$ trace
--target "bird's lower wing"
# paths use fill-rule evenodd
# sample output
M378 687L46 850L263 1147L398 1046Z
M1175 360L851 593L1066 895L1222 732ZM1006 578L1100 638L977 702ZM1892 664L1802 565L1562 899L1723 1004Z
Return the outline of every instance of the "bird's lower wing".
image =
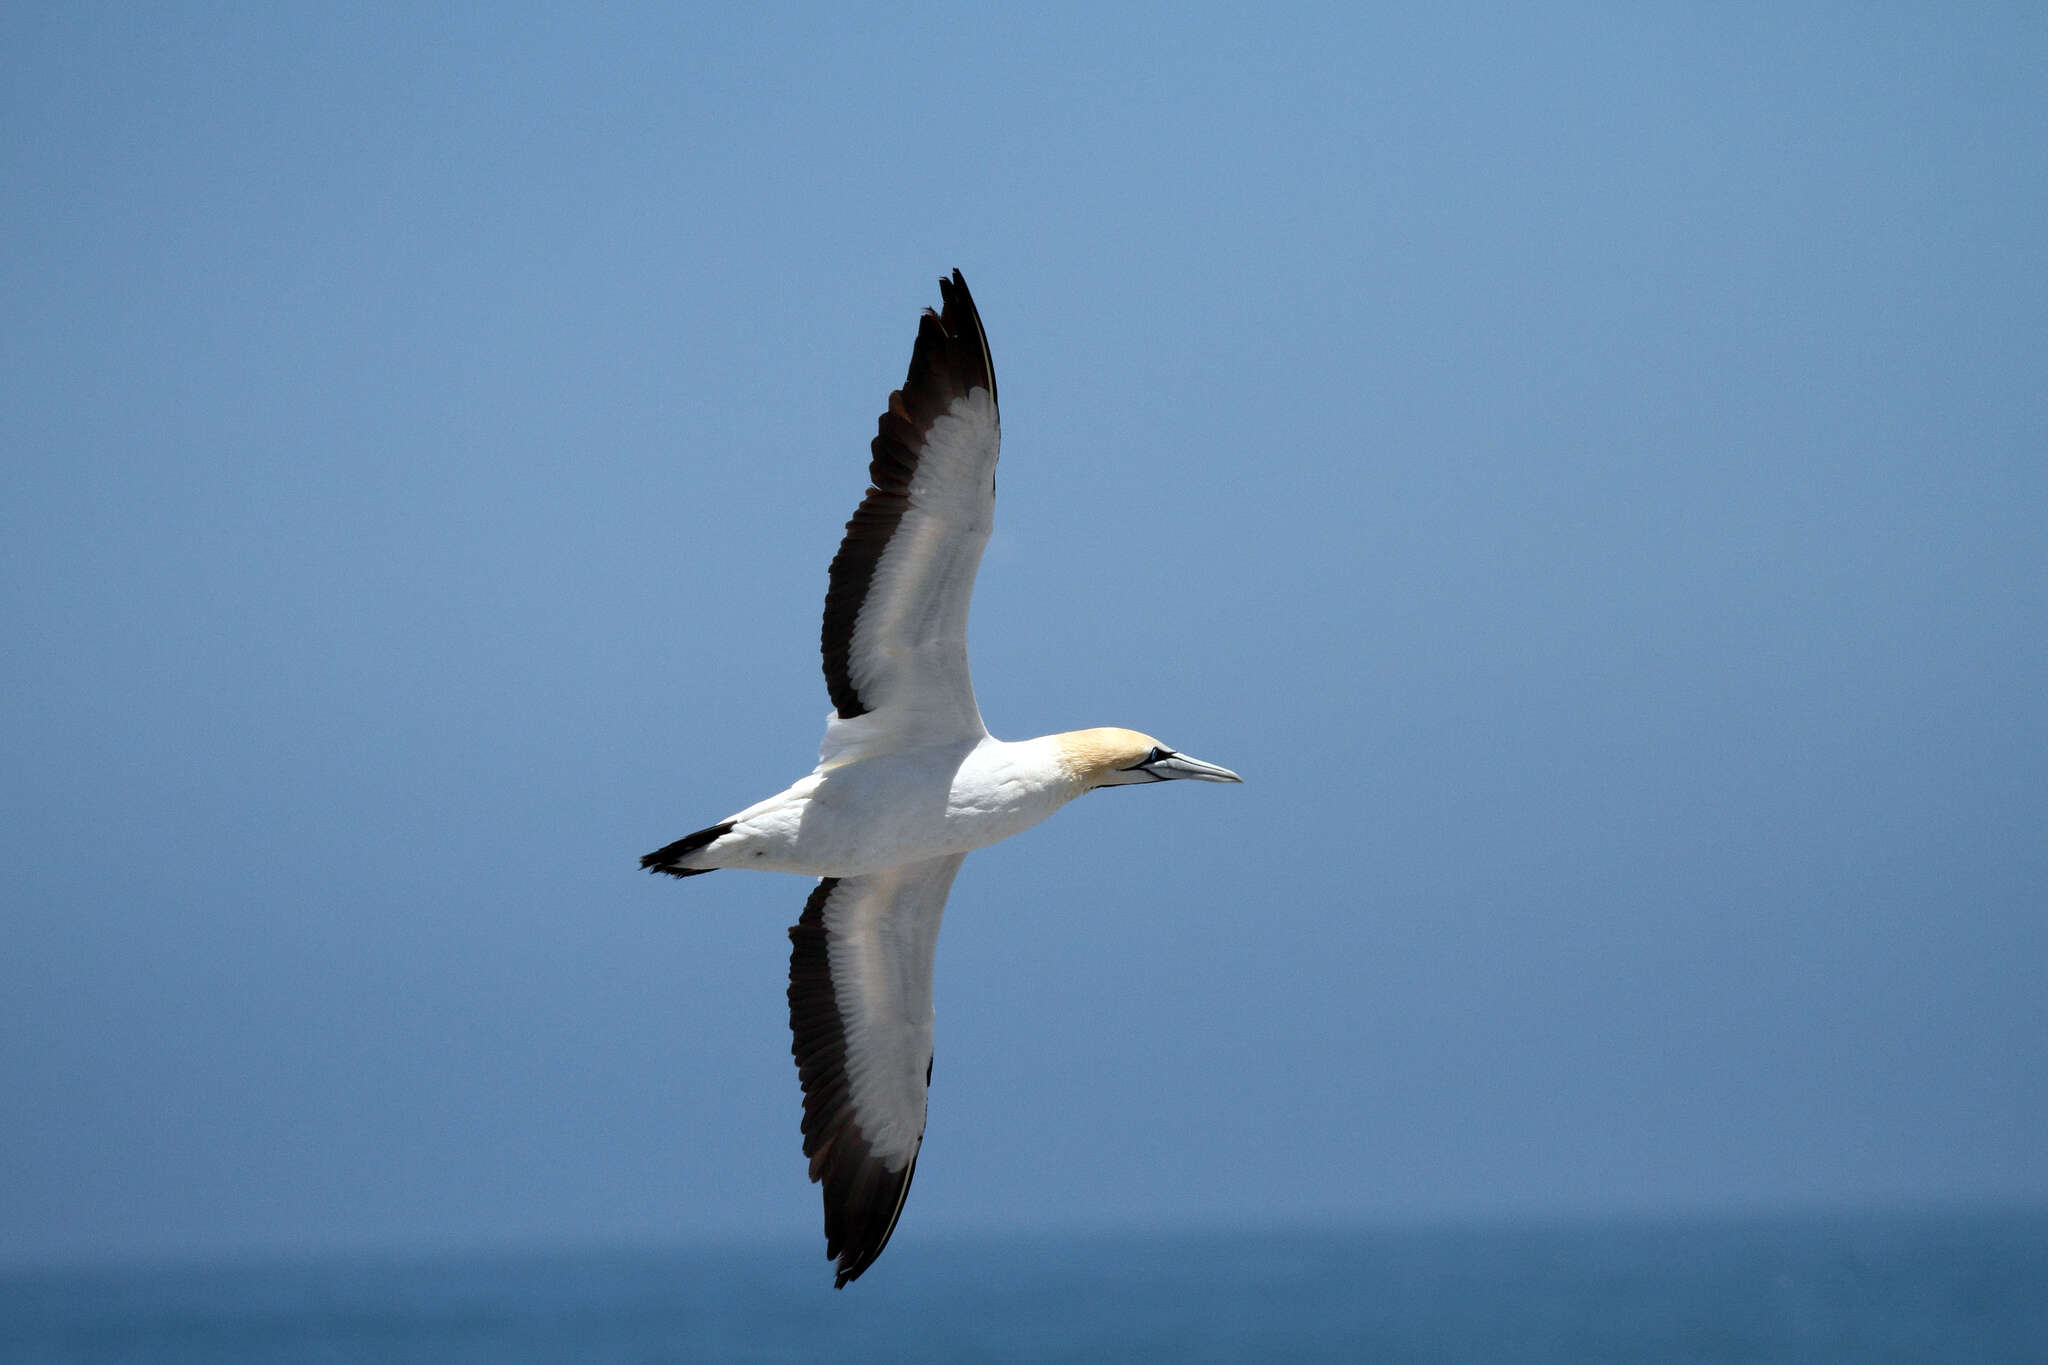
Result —
M859 1276L884 1250L907 1197L923 1135L932 1053L934 953L945 902L963 853L856 877L823 879L790 932L792 947L789 991L794 1054L804 1093L803 1133L811 1180L822 1183L828 1257L837 1258L836 1288Z

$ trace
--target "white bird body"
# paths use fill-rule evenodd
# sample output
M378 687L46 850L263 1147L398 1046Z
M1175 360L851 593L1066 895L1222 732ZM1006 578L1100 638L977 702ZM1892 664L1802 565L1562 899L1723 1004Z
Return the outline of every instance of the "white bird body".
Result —
M976 741L925 745L820 767L783 791L727 818L733 829L691 863L702 868L749 868L821 877L853 877L901 864L980 849L1032 827L1088 788L1061 758L1060 736L1008 742L985 736Z
M932 1055L932 972L940 921L952 881L967 853L1028 829L1088 790L1177 779L1237 782L1230 771L1181 754L1136 731L1102 727L1008 743L987 734L967 669L966 624L974 577L991 530L1000 435L995 378L980 320L959 271L941 283L944 313L925 312L904 387L892 393L872 446L871 483L832 564L821 639L827 685L834 704L816 770L774 795L642 858L642 867L684 878L724 868L779 871L821 878L791 934L790 1021L806 1105L803 1132L813 1180L823 1183L828 1256L838 1258L837 1288L861 1274L884 1249L900 1215L921 1146Z

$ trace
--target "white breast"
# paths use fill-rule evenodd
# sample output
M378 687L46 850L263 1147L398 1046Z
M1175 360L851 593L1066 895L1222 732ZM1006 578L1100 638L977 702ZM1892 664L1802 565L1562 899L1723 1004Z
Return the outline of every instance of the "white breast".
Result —
M733 816L734 832L719 841L711 865L837 877L858 876L907 863L985 847L1039 823L1081 791L1042 739L1014 743L985 738L973 743L932 746L823 767L783 792Z

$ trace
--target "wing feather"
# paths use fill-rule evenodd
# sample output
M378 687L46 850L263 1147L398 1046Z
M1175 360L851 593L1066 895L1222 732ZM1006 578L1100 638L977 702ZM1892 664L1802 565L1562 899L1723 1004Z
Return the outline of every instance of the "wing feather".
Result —
M857 877L822 879L791 932L789 1001L794 1055L804 1093L803 1143L811 1180L822 1184L827 1256L837 1259L835 1288L856 1279L886 1247L907 1198L923 1136L932 1053L932 975L937 936L949 888L965 855L960 853Z
M831 568L821 632L824 673L835 711L825 744L828 752L876 735L912 732L931 739L985 735L973 693L965 635L974 579L993 524L995 469L1001 444L996 383L983 325L963 278L957 270L940 282L943 310L924 312L904 386L892 393L871 446L870 488L851 520Z

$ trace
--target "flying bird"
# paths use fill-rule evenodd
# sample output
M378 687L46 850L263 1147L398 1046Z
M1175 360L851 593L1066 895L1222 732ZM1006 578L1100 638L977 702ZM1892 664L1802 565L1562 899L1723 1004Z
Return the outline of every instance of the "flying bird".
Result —
M788 995L795 1058L804 1094L803 1143L811 1180L822 1184L827 1257L836 1259L835 1289L860 1276L883 1251L902 1212L923 1139L933 1048L933 964L947 894L966 854L1025 830L1089 790L1183 779L1235 783L1240 777L1132 730L1096 727L1010 743L988 734L971 685L966 638L972 583L991 531L1000 436L996 382L982 320L958 270L939 282L943 310L923 312L905 383L890 396L871 447L868 489L831 564L820 640L831 705L817 768L786 789L641 858L641 867L681 878L727 868L778 871L820 878L793 927Z

